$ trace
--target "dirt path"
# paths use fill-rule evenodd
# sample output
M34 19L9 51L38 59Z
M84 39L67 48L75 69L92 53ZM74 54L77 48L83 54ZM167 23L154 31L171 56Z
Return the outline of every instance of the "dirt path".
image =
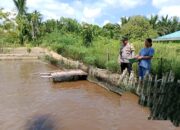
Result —
M38 47L31 48L31 52L29 54L26 47L20 47L18 48L3 48L0 53L0 60L6 60L21 59L36 59L41 56L43 56L45 53L45 49Z

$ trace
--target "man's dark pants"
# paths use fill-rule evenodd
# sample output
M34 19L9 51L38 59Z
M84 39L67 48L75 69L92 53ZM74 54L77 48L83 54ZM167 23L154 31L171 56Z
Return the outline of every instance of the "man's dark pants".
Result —
M127 67L127 69L129 73L130 74L132 70L132 64L130 63L121 63L121 74Z

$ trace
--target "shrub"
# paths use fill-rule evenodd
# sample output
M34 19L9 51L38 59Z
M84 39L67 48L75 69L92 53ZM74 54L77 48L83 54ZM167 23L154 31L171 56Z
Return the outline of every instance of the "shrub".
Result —
M85 59L83 61L87 64L91 65L95 65L96 59L96 57L92 56L88 56L83 58Z
M113 72L118 72L119 68L119 63L118 65L117 61L112 60L107 62L106 63L105 65L107 69Z

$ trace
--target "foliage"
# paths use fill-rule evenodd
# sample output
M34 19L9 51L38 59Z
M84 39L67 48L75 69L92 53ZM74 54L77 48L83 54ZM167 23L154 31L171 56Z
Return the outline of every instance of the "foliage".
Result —
M157 74L162 75L162 73L165 73L170 71L168 70L172 70L175 74L177 78L180 78L180 65L179 67L180 61L180 55L178 51L180 47L180 44L178 43L169 42L165 43L153 43L153 47L155 50L155 54L152 60L152 72L153 74ZM136 53L137 55L141 48L143 48L144 44L141 42L137 42L133 43L136 50Z
M34 46L41 46L50 48L62 55L71 58L82 61L88 64L96 66L102 68L106 68L112 71L117 72L119 69L119 65L117 61L119 50L119 43L118 39L122 36L127 35L133 43L136 49L136 55L140 50L144 46L142 42L145 38L149 37L153 38L159 36L179 30L180 30L180 25L179 18L173 17L153 15L149 18L146 18L142 16L122 17L121 20L121 24L113 23L108 23L102 27L86 23L79 23L76 19L66 18L62 17L58 20L53 19L44 21L42 23L42 16L39 11L27 12L26 0L13 0L18 12L18 14L15 20L9 18L10 13L0 9L0 47L9 46L15 46L19 43L21 43L21 47L25 43L30 43ZM152 72L155 74L161 74L171 69L175 72L177 77L180 77L180 63L180 59L178 51L177 51L180 47L179 43L154 43L155 53L152 66ZM137 64L134 64L133 67L137 73Z
M42 16L41 15L38 11L33 11L35 12L29 13L27 14L27 18L29 23L27 24L29 24L28 28L29 34L29 39L32 40L30 39L34 40L38 40L36 39L41 35L40 28Z
M154 15L154 17L152 14L149 20L150 25L152 25L152 28L156 30L159 16L158 15Z
M123 36L127 36L131 39L136 40L143 40L148 37L152 37L153 38L157 36L156 30L155 32L152 27L146 18L141 16L133 16L135 17L131 17L129 21L130 22L128 22L122 26L121 31L121 33Z
M114 37L114 39L118 39L120 34L120 25L119 24L115 24L107 23L107 24L103 26L103 33L104 31L103 36L113 39Z
M121 17L121 24L122 26L126 24L128 21L129 23L130 17Z
M18 25L18 31L19 31L18 33L19 37L19 41L22 46L24 44L26 29L26 25L27 21L26 16L26 0L13 0L14 4L15 5L18 12L18 14L16 18L16 22Z
M91 45L94 35L93 37L93 31L91 26L87 24L86 23L83 27L82 35L83 37L83 41L84 45L88 47L89 46Z
M28 0L13 0L14 4L15 5L17 10L18 10L18 16L22 16L26 14L26 8L27 10L26 5L26 1Z
M43 30L41 30L47 33L50 33L56 30L57 29L57 25L56 20L52 19L50 20L45 21L47 22L42 23Z
M168 14L167 16L163 16L162 15L161 20L158 21L157 26L158 26L157 31L158 29L158 34L161 36L169 33L174 32L178 30L180 30L180 28L179 19L177 17L169 18L168 19Z
M84 58L84 62L87 64L91 65L95 65L96 59L96 57L94 56L87 56L85 57Z
M79 23L78 24L77 20L74 19L61 17L60 21L57 22L59 22L58 26L60 23L60 26L61 24L60 29L67 32L74 32L79 33L81 28L79 27L81 27Z
M117 59L116 61L114 60L110 60L112 61L107 61L106 64L105 64L107 69L113 72L118 72L119 70L120 65L117 63Z
M67 57L78 60L82 61L85 63L102 68L105 68L115 72L119 71L119 67L120 67L117 61L119 50L119 41L102 37L97 38L93 41L93 45L87 48L87 47L82 46L81 37L81 36L77 37L79 36L74 37L74 35L70 34L51 33L53 34L49 34L44 37L42 42L44 43L43 46L49 47L49 46L60 54ZM180 65L179 67L180 61L180 55L178 49L179 47L180 49L180 44L178 43L153 43L153 47L155 50L155 54L153 59L152 60L152 73L155 74L159 74L167 72L172 69L174 73L175 72L177 78L180 78ZM138 42L134 42L130 41L134 46L136 50L135 50L137 55L138 54L140 50L140 49L144 47L144 43L140 41ZM137 74L137 63L133 63L133 69ZM69 42L68 39L72 39ZM162 62L161 60L162 57Z

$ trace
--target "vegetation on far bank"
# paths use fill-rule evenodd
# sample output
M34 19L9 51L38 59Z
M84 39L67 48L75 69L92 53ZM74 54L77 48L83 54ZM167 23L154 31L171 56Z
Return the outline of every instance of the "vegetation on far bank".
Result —
M80 36L76 36L71 34L64 34L55 32L53 33L46 35L48 36L43 37L42 42L44 44L40 44L44 47L48 47L53 50L64 56L77 60L79 60L87 64L93 65L102 68L108 69L114 72L119 72L120 70L118 60L119 49L120 45L120 41L101 37L98 38L93 40L93 44L89 47L83 46L83 42ZM179 77L180 63L180 44L178 43L171 43L173 42L165 43L158 43L156 42L152 44L155 49L155 53L156 52L152 62L152 73L155 74L159 74L173 70L173 72L175 72L177 77ZM138 54L141 48L145 46L143 41L135 41L137 42L130 41L131 44L133 44L136 50L136 54ZM137 63L134 63L133 68L134 66L134 71L137 72Z

